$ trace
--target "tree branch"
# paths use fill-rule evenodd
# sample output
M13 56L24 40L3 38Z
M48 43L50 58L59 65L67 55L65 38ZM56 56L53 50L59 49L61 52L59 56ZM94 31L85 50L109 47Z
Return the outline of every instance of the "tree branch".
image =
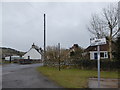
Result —
M120 30L120 26L119 29L112 35L112 39L115 35L117 35Z

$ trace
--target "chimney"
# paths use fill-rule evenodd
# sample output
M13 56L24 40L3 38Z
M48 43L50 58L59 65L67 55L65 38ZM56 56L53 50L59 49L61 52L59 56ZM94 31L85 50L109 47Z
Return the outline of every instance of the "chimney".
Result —
M35 48L35 46L33 42L32 48Z

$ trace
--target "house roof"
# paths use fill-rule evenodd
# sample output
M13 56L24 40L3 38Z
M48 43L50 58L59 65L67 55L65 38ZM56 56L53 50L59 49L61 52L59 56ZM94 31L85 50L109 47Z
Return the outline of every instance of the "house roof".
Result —
M34 48L34 49L42 55L43 55L43 51L41 47L40 49L38 46L33 43L33 44L29 51L28 52L32 49ZM27 53L26 51L25 55Z
M97 46L88 46L85 50L86 52L91 51L97 51ZM105 45L100 45L100 51L108 51L109 49L108 44L103 44Z

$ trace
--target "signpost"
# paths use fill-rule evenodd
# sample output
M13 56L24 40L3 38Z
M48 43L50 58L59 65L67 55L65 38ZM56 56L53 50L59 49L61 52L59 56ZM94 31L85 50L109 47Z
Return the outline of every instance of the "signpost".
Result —
M106 44L106 38L100 38L94 37L96 38L91 38L90 40L91 46L101 45Z
M106 38L100 38L94 37L96 38L91 38L90 41L91 46L97 46L97 50L98 52L97 54L98 58L97 56L98 62L98 88L100 88L100 45L106 44Z

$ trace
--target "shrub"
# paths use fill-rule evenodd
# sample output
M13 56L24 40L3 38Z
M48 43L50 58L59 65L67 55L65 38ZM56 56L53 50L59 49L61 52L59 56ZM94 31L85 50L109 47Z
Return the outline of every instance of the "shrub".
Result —
M60 65L61 67L61 68L65 69L66 67L66 69L75 68L84 69L97 70L97 60L90 60L86 59L86 60L72 59L73 60L69 60L66 62L64 64L63 60ZM117 71L120 66L119 67L119 62L117 61L111 61L106 59L104 60L100 60L100 66L101 70L105 71L108 70L106 71L110 70L108 71L115 70ZM57 62L53 62L55 61L48 60L46 65L52 67L50 66L58 67L59 63Z

